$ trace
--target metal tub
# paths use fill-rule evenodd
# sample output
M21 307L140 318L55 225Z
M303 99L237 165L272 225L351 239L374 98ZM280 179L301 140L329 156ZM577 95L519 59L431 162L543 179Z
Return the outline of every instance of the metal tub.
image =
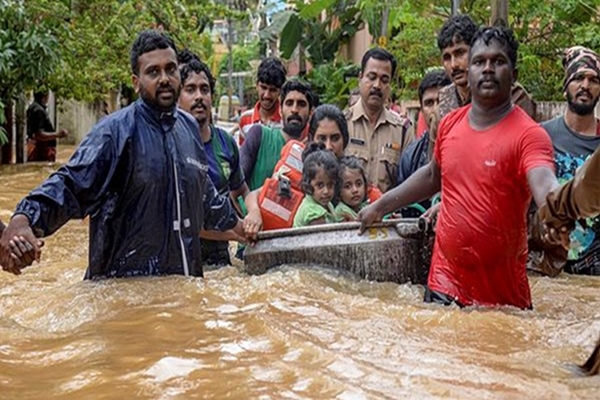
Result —
M430 250L430 241L427 234L428 228L424 220L410 219L387 220L374 225L361 235L358 234L360 224L356 222L323 225L268 231L259 233L259 239L255 246L246 248L242 270L250 274L261 274L274 267L281 265L301 265L308 266L315 265L348 271L363 279L401 283L411 282L420 284L425 283L429 266Z

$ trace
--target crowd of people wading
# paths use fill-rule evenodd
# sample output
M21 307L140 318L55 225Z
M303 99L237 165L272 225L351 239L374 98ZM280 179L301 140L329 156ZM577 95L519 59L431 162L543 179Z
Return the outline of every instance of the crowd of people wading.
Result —
M568 103L564 114L548 121L536 121L536 103L517 79L518 42L509 28L476 25L468 15L458 15L445 22L437 37L443 67L424 76L418 90L421 112L415 125L389 99L397 64L395 56L381 47L368 50L362 58L358 89L346 111L320 102L307 81L288 77L283 62L273 57L262 60L256 79L259 100L253 108L242 114L239 122L240 142L214 124L211 110L216 81L207 65L189 50L178 51L173 41L161 31L141 31L131 48L132 83L140 99L101 120L83 140L69 161L19 202L7 227L0 223L0 263L5 271L17 274L40 258L43 238L54 233L69 220L90 217L89 279L175 274L202 276L204 264L231 265L228 242L254 243L260 230L360 221L362 230L383 218L424 212L424 217L436 221L436 236L424 300L448 305L533 307L527 275L528 256L537 248L543 256L528 259L530 267L553 274L561 270L574 274L600 275L600 225L596 217L600 211L600 125L594 111L600 95L600 58L593 50L575 45L563 52L564 80L562 92ZM45 112L47 95L38 92L28 112L28 152L31 160L54 160L57 139L69 133L55 130ZM592 375L600 369L599 347L582 367ZM243 259L243 245L235 256ZM576 246L569 244L575 231Z

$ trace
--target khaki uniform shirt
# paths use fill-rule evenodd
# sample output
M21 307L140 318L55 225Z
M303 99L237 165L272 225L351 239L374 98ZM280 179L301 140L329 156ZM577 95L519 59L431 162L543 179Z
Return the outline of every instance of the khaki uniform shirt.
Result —
M360 100L345 113L348 124L350 140L344 154L357 156L364 164L369 182L384 192L397 185L398 165L402 153L415 137L408 130L410 124L409 120L384 108L372 130L361 100Z

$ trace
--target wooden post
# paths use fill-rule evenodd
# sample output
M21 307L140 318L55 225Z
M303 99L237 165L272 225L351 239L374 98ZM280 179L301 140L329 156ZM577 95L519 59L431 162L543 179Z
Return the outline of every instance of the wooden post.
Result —
M20 164L24 163L25 159L25 129L26 111L26 107L25 96L21 93L18 98L16 103L15 112L16 142L15 148L16 154L16 163Z
M233 20L229 17L227 19L227 37L228 59L228 86L227 90L228 98L228 108L227 121L229 121L233 115L232 108L233 100L232 102L233 90L233 66L234 68L233 59Z
M13 136L13 127L14 123L13 116L13 100L8 100L5 104L5 125L4 125L8 139L8 143L1 147L1 164L8 164L12 163L13 149L14 141Z
M507 27L509 26L508 21L508 0L491 0L491 11L490 26L502 26Z
M452 0L451 9L451 14L452 16L456 16L458 14L460 6L460 0Z

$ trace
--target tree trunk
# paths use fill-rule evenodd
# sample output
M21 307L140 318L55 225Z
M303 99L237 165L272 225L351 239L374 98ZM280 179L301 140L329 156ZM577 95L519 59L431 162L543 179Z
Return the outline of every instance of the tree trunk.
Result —
M5 116L5 123L4 127L6 131L8 138L8 143L2 147L1 156L1 164L9 164L12 162L13 148L14 141L13 140L13 115L12 111L13 107L13 100L8 100L5 105L5 110L4 108Z
M451 15L454 16L458 15L460 7L460 0L452 0L451 9Z
M490 26L501 26L508 27L508 0L491 0L491 11Z
M233 34L233 27L231 18L228 18L227 21L228 33L227 37L228 59L228 88L227 92L228 96L228 117L227 121L230 121L233 115L233 103L232 99L233 93Z
M26 111L25 97L22 93L18 99L16 105L15 111L16 131L16 163L20 164L24 163L25 159L25 133Z

